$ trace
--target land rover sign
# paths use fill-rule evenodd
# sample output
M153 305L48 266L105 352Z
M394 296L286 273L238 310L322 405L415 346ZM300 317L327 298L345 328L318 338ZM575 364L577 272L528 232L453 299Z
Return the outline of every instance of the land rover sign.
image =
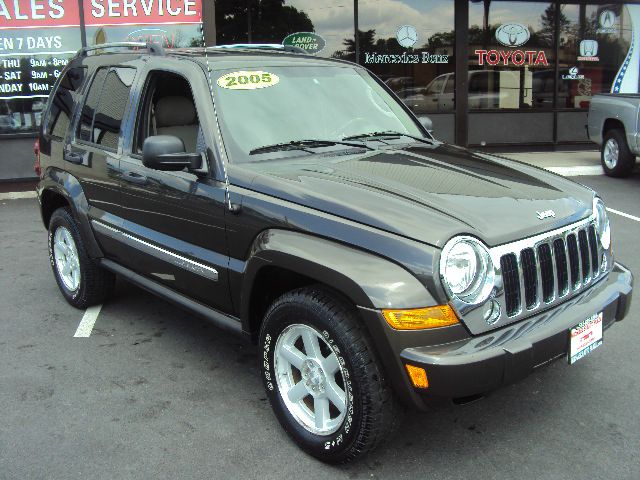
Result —
M284 38L282 44L301 48L310 54L315 54L323 50L326 44L325 39L321 36L312 32L296 32L298 33L293 33Z

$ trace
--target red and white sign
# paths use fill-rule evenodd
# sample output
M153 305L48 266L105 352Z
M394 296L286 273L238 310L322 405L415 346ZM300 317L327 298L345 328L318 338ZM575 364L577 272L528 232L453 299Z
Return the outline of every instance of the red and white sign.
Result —
M0 29L17 29L24 28L59 27L80 26L79 6L77 0L0 0Z
M202 0L84 0L85 25L90 26L146 25L173 24L198 24L202 22Z
M529 65L536 66L541 65L548 66L549 64L544 51L540 50L475 50L475 54L478 55L478 65L484 65L486 63L491 66L500 65L507 66L511 64L515 66Z

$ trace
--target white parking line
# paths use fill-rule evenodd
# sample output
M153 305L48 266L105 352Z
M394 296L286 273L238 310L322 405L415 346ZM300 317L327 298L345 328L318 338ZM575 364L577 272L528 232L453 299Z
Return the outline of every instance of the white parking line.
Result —
M0 193L0 200L12 200L17 199L36 198L36 191L25 191L23 192L14 192Z
M82 319L75 332L74 337L79 338L85 338L90 337L93 328L97 318L101 310L102 305L96 305L88 308L85 312Z
M614 209L608 208L607 207L607 211L635 221L640 222L640 217L639 217L622 212Z

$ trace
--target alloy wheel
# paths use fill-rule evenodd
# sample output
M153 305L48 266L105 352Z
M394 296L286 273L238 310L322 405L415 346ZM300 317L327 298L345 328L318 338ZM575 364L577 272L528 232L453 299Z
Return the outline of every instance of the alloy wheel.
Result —
M289 412L301 426L310 432L319 435L329 435L338 430L343 423L349 406L350 398L344 385L349 375L332 348L315 328L302 324L293 324L285 328L276 341L274 355L274 367L278 390Z
M71 292L75 291L79 288L81 276L80 269L80 264L76 245L70 232L65 226L59 226L55 232L53 242L53 250L55 266L58 274L64 285Z
M611 138L606 141L604 152L604 161L606 166L611 170L615 168L618 162L619 154L619 146L616 140Z

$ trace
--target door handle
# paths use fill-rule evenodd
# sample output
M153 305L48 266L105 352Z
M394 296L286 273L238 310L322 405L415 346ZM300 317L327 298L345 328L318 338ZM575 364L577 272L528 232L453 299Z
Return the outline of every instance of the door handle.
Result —
M126 172L124 175L124 181L126 181L130 183L139 184L145 184L149 181L147 177L134 172Z
M83 163L84 155L82 154L70 151L65 151L63 156L64 160L75 164L81 164Z

